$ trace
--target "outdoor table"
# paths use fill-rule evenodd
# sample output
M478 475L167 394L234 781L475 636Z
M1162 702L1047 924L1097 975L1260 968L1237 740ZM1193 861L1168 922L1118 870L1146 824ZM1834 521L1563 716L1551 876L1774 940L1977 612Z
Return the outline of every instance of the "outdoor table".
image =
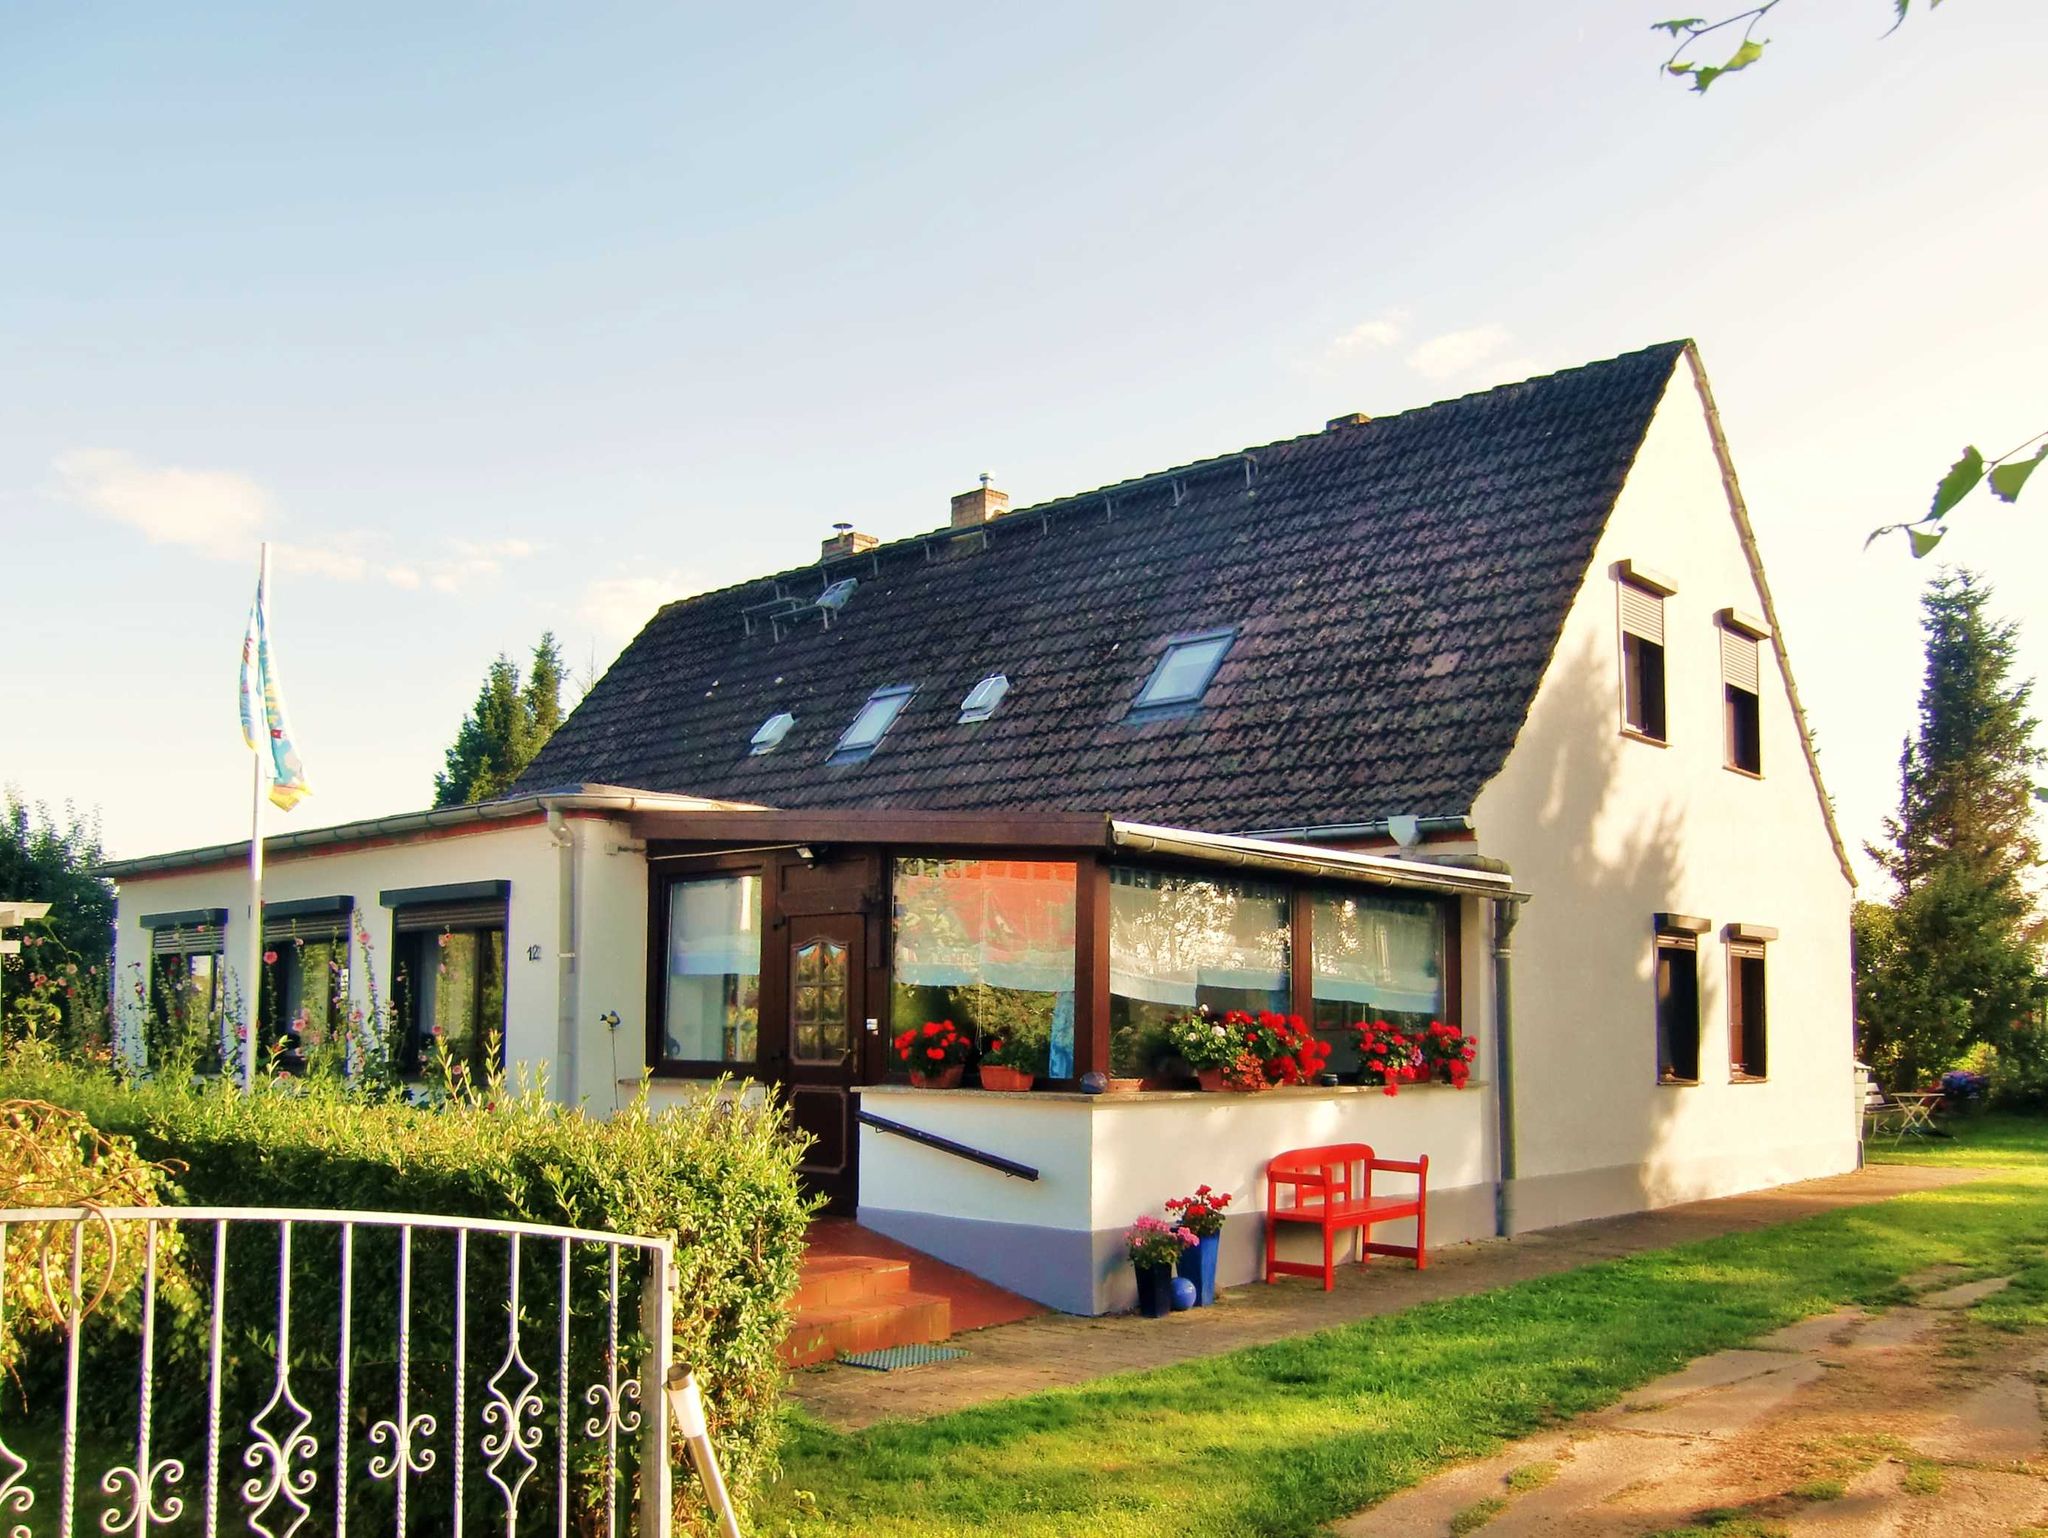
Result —
M1916 1132L1923 1136L1936 1136L1937 1131L1933 1123L1933 1115L1944 1099L1942 1091L1901 1092L1891 1097L1901 1114L1897 1136L1901 1141L1904 1136Z

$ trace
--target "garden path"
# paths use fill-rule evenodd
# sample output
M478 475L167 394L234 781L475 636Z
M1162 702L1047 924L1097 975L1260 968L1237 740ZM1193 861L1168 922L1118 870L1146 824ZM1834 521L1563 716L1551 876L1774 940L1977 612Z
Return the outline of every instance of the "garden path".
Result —
M1874 1315L1852 1308L1802 1321L1743 1348L1716 1353L1635 1391L1612 1407L1440 1475L1334 1527L1341 1538L1711 1538L1919 1538L1997 1538L2048 1531L2048 1472L2039 1384L2048 1373L2048 1331L1999 1334L1969 1318L1968 1309L2004 1286L2005 1278L1944 1287L1948 1277L1928 1273L1913 1304Z
M1216 1306L1153 1320L1127 1315L1092 1318L1050 1315L964 1334L952 1341L968 1355L908 1372L880 1373L834 1364L792 1374L788 1395L812 1415L831 1427L852 1431L885 1419L939 1415L982 1403L1258 1345L1443 1298L1466 1295L1631 1254L1763 1227L1973 1179L1986 1173L1975 1169L1873 1165L1857 1172L1756 1192L1432 1250L1427 1271L1396 1264L1340 1267L1337 1289L1326 1294L1313 1282L1289 1280L1270 1286L1255 1283L1223 1292Z

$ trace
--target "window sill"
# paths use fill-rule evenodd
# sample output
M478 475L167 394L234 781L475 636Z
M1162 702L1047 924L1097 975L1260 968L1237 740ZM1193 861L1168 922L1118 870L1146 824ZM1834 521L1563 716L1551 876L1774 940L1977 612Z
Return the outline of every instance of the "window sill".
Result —
M1729 1082L1736 1085L1753 1084L1761 1084L1769 1082L1767 1075L1754 1075L1740 1072L1731 1074Z
M1764 777L1761 771L1750 770L1737 765L1724 763L1724 770L1743 778L1760 782Z
M1620 736L1631 741L1667 749L1670 745L1669 739L1653 736L1632 727L1625 727L1620 730Z
M1659 1088L1693 1088L1700 1087L1701 1081L1697 1079L1692 1079L1660 1076L1656 1082Z

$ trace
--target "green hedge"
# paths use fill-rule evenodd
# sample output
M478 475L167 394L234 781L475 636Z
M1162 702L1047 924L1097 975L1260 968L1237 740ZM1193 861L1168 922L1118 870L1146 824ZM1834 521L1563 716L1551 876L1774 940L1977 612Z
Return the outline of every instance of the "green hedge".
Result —
M17 1049L0 1062L0 1098L39 1099L83 1112L101 1131L131 1137L144 1156L181 1164L169 1202L419 1212L523 1221L673 1238L679 1274L674 1350L704 1384L721 1461L738 1498L749 1501L775 1468L781 1372L778 1358L811 1205L798 1191L799 1144L777 1108L708 1089L681 1108L651 1114L643 1098L607 1122L552 1105L534 1093L430 1110L364 1102L323 1086L273 1087L245 1096L222 1084L204 1090L135 1083L58 1062L43 1051ZM299 1334L302 1311L338 1317L336 1239L307 1229L293 1248L294 1373L332 1371L332 1337L322 1360L318 1328ZM383 1252L359 1236L355 1268L355 1361L392 1360L396 1305L396 1240ZM443 1384L426 1342L447 1339L453 1289L439 1282L451 1240L415 1239L413 1313L416 1396ZM252 1253L229 1270L233 1325L251 1360L260 1360L275 1313L274 1258ZM526 1247L522 1304L536 1334L527 1354L549 1380L559 1259L550 1246ZM469 1271L472 1330L504 1332L504 1247L474 1244ZM575 1384L604 1374L603 1308L579 1301L571 1315ZM184 1354L201 1351L197 1310L177 1327L160 1326L159 1376ZM107 1424L133 1413L132 1377L110 1357L101 1376L127 1390L108 1394ZM621 1377L631 1374L637 1285L622 1277ZM275 1245L275 1237L251 1229L236 1243ZM364 1374L365 1415L376 1414L374 1383Z

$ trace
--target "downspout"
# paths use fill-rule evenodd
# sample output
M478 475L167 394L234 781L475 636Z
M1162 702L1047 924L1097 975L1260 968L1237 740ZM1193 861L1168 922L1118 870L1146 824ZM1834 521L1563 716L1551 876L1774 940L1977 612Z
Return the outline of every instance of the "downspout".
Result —
M1493 903L1494 941L1495 1094L1497 1114L1496 1232L1504 1237L1511 1233L1514 1218L1512 1188L1517 1177L1512 1040L1512 934L1524 898L1500 899Z
M575 835L554 800L542 800L547 825L558 852L558 1031L555 1057L559 1102L573 1106L580 1102L577 1026L580 1014L577 909L578 888Z

